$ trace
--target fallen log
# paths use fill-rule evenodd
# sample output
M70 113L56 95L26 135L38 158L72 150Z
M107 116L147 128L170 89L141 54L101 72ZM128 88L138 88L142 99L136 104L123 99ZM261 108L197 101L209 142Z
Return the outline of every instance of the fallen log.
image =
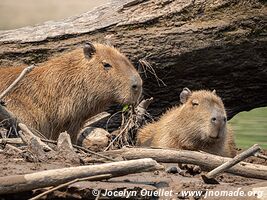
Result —
M200 152L184 150L176 150L156 149L134 148L123 148L125 149L106 151L108 152L103 152L104 155L109 156L117 157L121 157L127 160L142 158L151 158L159 162L168 163L175 163L192 164L200 166L202 170L209 171L232 159L229 158ZM239 175L244 177L262 179L267 180L267 166L260 165L243 162L240 163L226 170L226 172L233 174Z
M60 185L46 191L28 200L36 200L50 193L59 189L70 185L76 182L83 181L99 181L104 179L108 179L112 177L112 175L110 174L105 174L101 175L93 176L89 177L76 179Z
M43 171L29 174L0 177L0 194L16 193L17 192L27 191L39 188L51 186L55 186L60 184L65 183L74 179L105 174L110 174L114 177L123 176L129 174L138 173L146 171L151 171L156 170L164 168L155 161L151 159L137 159L139 160L123 161L103 164L97 165L86 166L82 166L66 168L50 170Z
M110 4L104 5L95 10L55 22L48 22L32 27L24 27L16 30L0 31L0 66L6 66L38 64L54 56L58 56L63 52L79 46L87 40L102 42L108 41L124 53L138 66L140 60L148 62L167 86L159 86L156 77L148 73L144 80L144 92L147 97L153 96L155 101L150 107L151 114L158 115L171 105L178 103L178 94L185 87L189 87L193 90L206 88L215 89L222 98L228 111L228 120L239 112L267 105L266 68L267 37L266 30L266 10L265 1L259 0L200 0L190 1L168 0L112 0Z

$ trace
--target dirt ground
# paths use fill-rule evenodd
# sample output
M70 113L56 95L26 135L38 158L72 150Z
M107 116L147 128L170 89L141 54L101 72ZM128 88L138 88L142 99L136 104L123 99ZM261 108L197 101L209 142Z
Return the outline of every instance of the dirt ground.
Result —
M104 181L88 182L90 181L77 182L67 187L49 194L45 199L96 199L95 191L102 192L98 199L178 199L238 199L247 200L254 199L266 199L266 196L263 197L263 187L265 187L265 196L266 194L267 181L237 176L224 173L220 175L215 179L221 184L205 184L201 178L201 174L197 173L193 174L188 171L182 171L179 173L168 173L165 171L155 171L129 175L121 177L109 179L108 181ZM78 166L79 164L75 164L58 157L51 157L47 162L28 162L16 153L9 151L0 152L0 158L2 162L0 166L0 176L17 175L52 169L74 166ZM0 199L4 200L11 199L28 199L46 190L44 189L39 189L32 192L27 192L3 196L0 196ZM261 164L267 166L267 161L254 157L246 159L247 162L257 164ZM175 163L169 163L164 165L166 169L179 166ZM258 197L255 195L259 190ZM263 152L266 156L267 151Z

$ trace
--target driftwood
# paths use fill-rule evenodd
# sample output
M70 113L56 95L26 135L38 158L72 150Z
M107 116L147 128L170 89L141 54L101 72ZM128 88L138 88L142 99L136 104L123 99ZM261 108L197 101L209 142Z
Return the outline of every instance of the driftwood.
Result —
M221 173L237 164L238 163L244 160L249 157L254 155L262 149L258 146L260 145L255 144L250 148L234 157L234 158L221 165L209 172L205 175L202 175L202 177L205 183L218 183L214 178L220 173Z
M9 144L6 144L4 150L5 152L9 151L13 151L20 154L20 153L24 152L22 150L16 147Z
M230 158L222 157L206 153L197 152L193 151L181 150L177 151L175 150L155 149L133 148L124 148L124 149L105 152L103 151L104 155L115 156L121 157L127 160L142 158L151 158L159 162L170 163L175 163L192 164L200 166L202 170L209 171L230 160ZM242 162L224 171L229 173L251 178L263 179L267 180L267 166L260 165Z
M152 102L153 101L153 97L150 97L152 98L142 100L135 109L137 121L138 124L142 124L143 120L144 122L144 117L147 112L147 110L149 106Z
M4 139L0 139L0 144L12 144L21 145L25 143L20 139L22 138L2 138Z
M155 161L151 159L138 159L140 160L125 161L96 165L65 168L60 169L48 170L29 174L23 175L16 175L12 176L0 177L0 194L14 193L23 191L27 191L39 188L58 185L69 181L74 179L105 174L110 174L114 177L123 176L128 174L137 173L145 171L150 171L160 169L163 167Z
M206 88L215 89L225 102L229 119L238 112L267 105L266 92L267 94L266 63L267 42L266 25L266 7L264 1L258 0L221 0L187 1L169 0L165 1L159 0L112 0L111 3L89 12L57 22L50 22L33 27L26 27L15 30L0 31L0 66L6 66L33 63L37 64L80 45L86 41L109 42L126 54L137 67L140 59L145 60L151 64L157 74L167 86L159 86L154 76L147 73L147 77L144 77L144 93L148 96L154 96L155 102L151 107L151 114L157 115L171 105L178 103L178 95L184 86L194 89Z
M48 145L41 141L41 139L32 133L32 132L25 124L21 123L18 124L18 125L21 131L19 131L20 136L25 143L28 144L29 144L31 139L34 138L36 138L37 142L42 146L44 150L48 151L52 151L52 150Z
M104 174L102 175L93 176L89 177L76 179L60 185L46 191L34 197L29 199L30 200L36 200L42 197L43 196L48 194L59 189L70 185L76 182L83 181L99 181L104 179L108 179L112 177L112 175L110 174Z
M80 163L80 161L79 157L76 153L72 145L70 135L66 132L64 132L60 134L57 141L57 155L58 155L62 158L63 158L68 161L70 161L74 163Z
M26 157L27 161L36 162L42 162L47 161L48 158L43 148L43 147L36 137L31 137L29 142L28 145L28 150L25 154L27 155L23 157Z

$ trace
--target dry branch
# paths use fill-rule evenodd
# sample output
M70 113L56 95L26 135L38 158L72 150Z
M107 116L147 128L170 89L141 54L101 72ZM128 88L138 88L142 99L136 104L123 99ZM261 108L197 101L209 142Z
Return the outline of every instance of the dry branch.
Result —
M33 65L26 67L21 73L17 79L5 90L0 94L0 100L4 98L3 97L9 93L19 82L21 80L25 77L24 76L31 72L35 66Z
M256 152L254 156L255 156L259 158L267 160L267 156L260 153L261 152Z
M261 150L259 146L259 145L255 144L257 145L255 145L243 152L239 154L232 159L223 164L209 172L206 176L208 178L214 178L217 174L221 173L247 158L253 155L257 152Z
M155 161L151 159L137 159L139 160L126 161L122 161L118 162L87 166L82 166L66 168L50 170L43 171L29 174L0 177L0 194L15 193L23 191L27 191L39 188L58 185L69 181L74 179L105 174L110 174L114 177L123 176L129 174L137 173L147 171L162 169L162 166Z
M28 200L36 200L42 197L43 196L48 194L59 189L67 186L76 182L83 181L99 181L104 179L108 179L112 177L112 175L110 174L105 174L101 175L93 176L89 177L76 179L60 185L46 191Z
M103 152L104 155L115 156L121 157L128 160L142 158L151 158L159 162L170 163L175 163L192 164L200 166L202 170L209 171L232 159L223 157L206 153L197 152L193 151L183 150L175 151L177 150L156 149L134 148L123 148L125 149L116 150L105 152ZM231 168L226 170L226 172L246 177L253 178L263 179L267 180L267 166L260 165L243 162L241 162L235 166Z
M20 136L25 143L28 144L30 143L31 139L32 138L36 138L37 142L42 146L44 150L48 151L52 151L52 150L48 145L41 141L41 139L32 133L32 132L25 124L21 123L18 124L18 125L21 130L22 131L19 131Z
M84 127L88 127L93 124L105 118L110 116L110 113L106 112L102 112L88 119L85 124Z
M8 150L15 151L16 153L20 153L24 152L20 149L16 147L9 144L6 144L4 150L5 151L10 151Z
M22 138L2 138L4 139L0 139L0 144L13 144L20 145L25 143L20 139Z

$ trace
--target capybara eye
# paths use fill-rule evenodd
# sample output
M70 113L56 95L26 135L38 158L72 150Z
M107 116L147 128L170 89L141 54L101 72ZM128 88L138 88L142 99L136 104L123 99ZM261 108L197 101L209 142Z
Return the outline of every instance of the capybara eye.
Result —
M193 100L192 101L192 105L195 106L199 105L199 102L195 99Z
M108 62L103 61L103 65L106 70L108 70L112 67L111 64L107 63Z

